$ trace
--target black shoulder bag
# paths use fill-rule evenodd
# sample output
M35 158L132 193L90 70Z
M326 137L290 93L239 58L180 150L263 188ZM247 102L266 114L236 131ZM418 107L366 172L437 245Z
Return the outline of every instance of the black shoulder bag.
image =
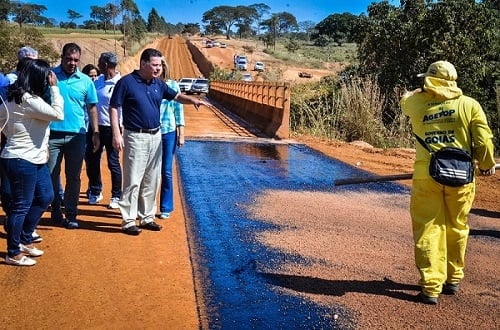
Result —
M432 151L422 139L415 134L414 134L418 142L431 154L431 158L429 168L429 175L437 182L444 185L455 187L459 187L472 182L474 177L474 166L472 156L466 151L462 149L453 147L446 147L442 148L437 151Z

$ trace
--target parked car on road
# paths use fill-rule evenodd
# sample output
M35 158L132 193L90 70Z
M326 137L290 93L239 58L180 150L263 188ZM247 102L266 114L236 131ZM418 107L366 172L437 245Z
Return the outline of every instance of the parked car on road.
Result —
M213 47L220 47L220 42L216 41L213 41L212 43Z
M220 48L227 48L227 44L225 43L221 43L220 46Z
M236 68L239 70L247 70L248 63L246 58L239 58L236 64Z
M312 74L307 72L299 72L298 75L299 77L304 78L312 78Z
M255 61L254 67L254 71L264 71L265 66L263 62L257 61L256 63Z
M252 75L248 72L244 72L242 75L242 80L245 81L253 81Z
M191 89L193 82L197 79L195 78L183 78L178 82L181 93L182 92L189 92Z
M234 55L234 62L235 66L236 66L239 60L242 59L246 60L248 63L248 61L245 55Z
M193 83L189 92L187 93L193 94L209 93L209 83L208 79L202 78L197 78Z

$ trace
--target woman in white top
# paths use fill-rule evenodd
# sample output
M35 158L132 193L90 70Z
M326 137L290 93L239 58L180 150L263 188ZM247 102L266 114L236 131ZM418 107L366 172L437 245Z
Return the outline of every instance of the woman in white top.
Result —
M25 266L35 265L36 261L30 257L42 256L43 251L36 248L32 242L32 235L42 215L54 197L50 174L47 166L48 152L49 122L63 119L63 99L57 86L57 78L46 61L39 59L26 59L15 83L9 87L7 102L7 111L0 111L0 120L5 126L3 132L7 138L7 143L0 156L10 182L12 193L11 210L7 218L7 247L6 264ZM46 103L42 97L50 86L51 104Z

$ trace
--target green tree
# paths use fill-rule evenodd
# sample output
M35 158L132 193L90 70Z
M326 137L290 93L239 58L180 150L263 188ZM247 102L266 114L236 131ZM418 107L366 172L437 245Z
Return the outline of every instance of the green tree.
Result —
M140 18L140 12L138 8L136 3L132 0L121 0L120 8L122 15L122 24L121 26L123 35L123 41L124 57L126 54L126 50L129 45L129 41L140 40L143 34L146 30L146 25L143 19ZM143 23L144 27L140 25Z
M242 24L238 23L237 25L236 23L237 31L237 32L240 38L248 37L252 35L253 31L250 25L248 24Z
M261 22L261 26L266 30L268 34L272 35L273 48L275 48L277 39L281 34L289 32L293 30L298 30L298 24L296 18L291 14L287 12L283 12L277 13L272 14L270 18Z
M327 35L340 45L345 41L350 42L354 41L353 40L353 34L357 25L358 18L359 17L349 13L345 13L341 14L334 14L330 15L322 21L316 25L317 34L312 38L314 39L322 35Z
M322 34L315 38L314 43L315 46L324 47L328 46L330 43L331 45L332 39L327 35Z
M254 9L255 11L254 21L255 21L257 26L256 30L256 34L259 35L260 34L260 30L262 18L266 15L270 13L271 8L267 5L263 3L257 3L259 4L254 4L249 6L249 7Z
M184 33L188 33L192 35L194 35L200 32L201 31L200 27L198 23L188 23L184 25L183 28L182 32Z
M41 23L44 18L41 14L48 9L43 5L19 3L11 7L11 12L13 16L13 21L17 23L21 29L23 24L34 24Z
M298 23L299 27L299 30L304 32L306 36L305 40L308 41L311 39L311 35L316 31L316 24L312 21L308 20L306 21L302 21Z
M209 29L219 29L225 32L226 38L230 40L230 35L231 27L237 24L244 25L250 25L255 17L257 17L257 10L251 7L241 6L231 7L233 6L217 6L208 11L203 14L202 21L204 23L208 23Z
M97 30L99 27L99 23L94 20L85 20L82 24L82 25L84 29L93 30Z
M153 7L148 15L147 24L147 30L150 32L158 32L156 33L164 32L166 22L162 19L154 7Z
M106 17L109 18L109 23L111 23L113 27L113 34L116 34L116 24L115 22L120 13L120 7L116 5L113 3L109 3L105 5ZM108 20L104 21L106 22L104 28L106 32L106 28Z
M225 33L220 29L220 27L219 26L211 22L208 23L208 24L204 26L205 35L206 34L211 35L209 34L216 35Z
M115 29L114 19L118 16L119 12L119 7L118 7L111 3L109 3L102 7L98 6L91 6L91 13L90 15L98 27L103 29L107 34L108 27L113 24L113 29Z
M293 39L289 39L287 43L286 42L285 47L289 52L293 53L299 49L300 49L300 44L297 40Z
M34 48L38 51L40 57L55 65L60 56L58 52L54 50L53 46L44 36L40 31L32 27L22 27L20 30L18 27L7 24L0 24L0 43L3 47L0 47L0 70L3 72L9 72L16 68L18 60L16 55L19 48L28 45Z
M497 103L498 65L500 53L500 38L498 31L500 20L498 10L493 1L479 2L472 0L443 0L439 1L423 0L403 0L400 7L391 6L387 1L374 3L368 7L368 16L360 19L360 28L358 54L362 74L372 74L377 77L382 89L387 96L398 86L412 88L420 86L422 80L416 77L417 73L424 72L430 63L442 59L447 60L455 65L459 74L458 83L465 93L477 99L483 106L492 124L497 126Z
M0 21L7 21L9 17L9 15L11 11L11 4L9 0L0 0Z
M73 23L75 19L78 19L84 17L81 14L73 10L69 9L68 9L67 13L71 23Z

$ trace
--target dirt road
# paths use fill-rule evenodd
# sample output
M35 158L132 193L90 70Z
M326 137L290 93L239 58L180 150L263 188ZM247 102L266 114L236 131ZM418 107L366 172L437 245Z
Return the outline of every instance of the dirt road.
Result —
M288 228L278 232L263 233L258 239L267 246L296 254L313 261L308 266L289 264L279 271L280 277L290 279L280 289L327 306L338 304L348 307L357 316L359 328L469 328L499 329L498 314L500 248L498 244L500 208L497 202L500 180L498 175L493 178L479 178L475 212L470 218L474 231L469 243L467 276L457 297L444 297L437 307L424 306L413 301L417 276L413 263L409 217L404 202L396 207L383 197L370 194L340 195L285 191L265 191L250 208L264 220ZM17 268L0 263L0 287L3 309L0 319L3 328L132 328L197 329L205 317L195 295L187 233L179 194L175 196L175 211L159 233L145 231L138 238L120 234L120 212L106 209L105 204L91 207L81 193L79 220L83 228L73 231L53 226L46 212L38 230L44 239L39 245L46 253L33 268ZM294 137L331 156L380 174L410 172L414 154L410 150L382 150L350 144L334 143L303 137ZM186 106L187 136L242 136L227 125L221 124L216 113L204 110L198 112ZM188 54L183 51L183 41L179 39L167 39L151 45L165 53L174 76L197 74ZM120 67L123 74L138 64L138 56L123 60ZM103 163L105 182L104 203L110 199L109 175ZM0 258L5 258L5 239L0 241ZM88 184L83 170L81 192L85 191Z

